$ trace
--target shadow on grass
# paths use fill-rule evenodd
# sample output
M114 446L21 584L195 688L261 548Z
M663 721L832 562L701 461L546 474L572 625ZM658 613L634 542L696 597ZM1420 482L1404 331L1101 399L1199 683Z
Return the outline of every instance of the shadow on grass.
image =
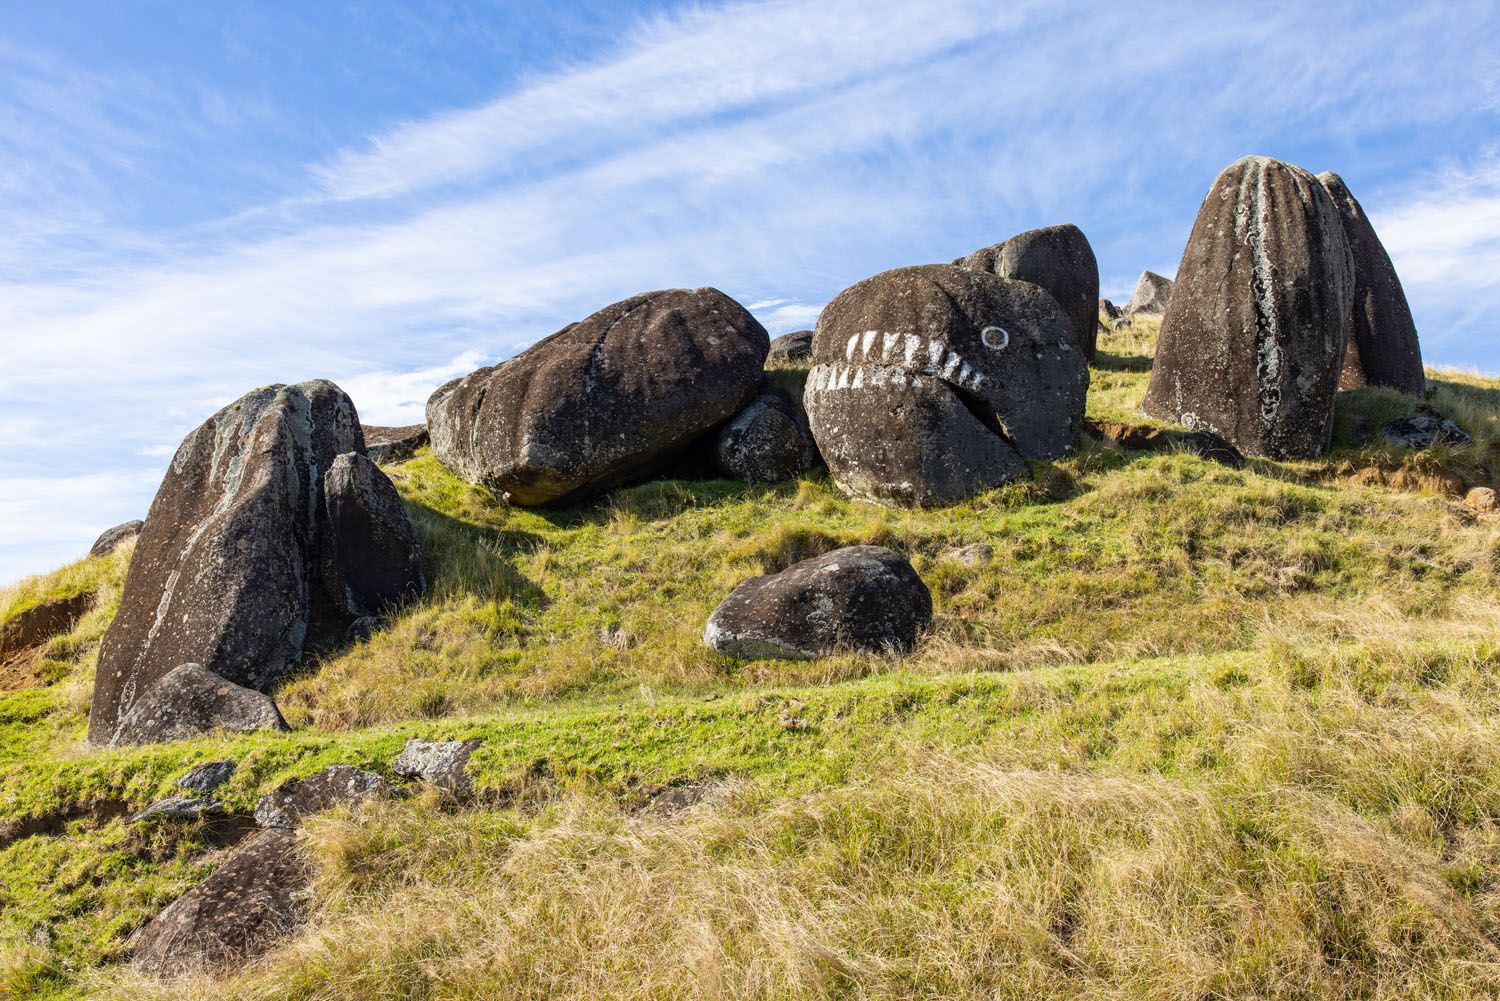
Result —
M1119 354L1097 349L1092 366L1098 369L1108 371L1133 372L1149 372L1152 367L1153 360L1150 356L1138 354Z

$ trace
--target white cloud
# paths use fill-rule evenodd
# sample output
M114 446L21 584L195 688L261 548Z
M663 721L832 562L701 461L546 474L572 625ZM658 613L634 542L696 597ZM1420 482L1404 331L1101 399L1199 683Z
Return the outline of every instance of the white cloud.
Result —
M355 399L362 423L392 426L403 426L425 422L425 407L427 400L438 386L469 373L493 360L476 351L468 351L440 366L408 372L372 372L360 374L343 380L340 386Z
M0 583L12 581L22 576L85 555L90 544L104 529L129 519L144 517L161 475L160 468L66 476L34 476L0 477Z

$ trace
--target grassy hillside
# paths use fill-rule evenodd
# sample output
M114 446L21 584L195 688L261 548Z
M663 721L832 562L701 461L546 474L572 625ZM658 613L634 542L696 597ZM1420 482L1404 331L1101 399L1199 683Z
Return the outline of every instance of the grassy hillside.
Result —
M649 483L561 513L513 510L451 477L426 453L390 469L428 546L432 591L370 641L345 649L333 628L316 632L305 666L275 694L295 732L95 752L82 744L94 658L130 554L82 562L0 594L0 623L45 595L97 590L96 609L44 651L33 687L0 693L0 977L13 997L1220 998L1493 997L1500 976L1500 517L1467 510L1461 491L1491 481L1500 429L1500 382L1435 372L1431 402L1477 438L1476 448L1404 454L1369 439L1412 401L1369 389L1340 398L1337 448L1320 461L1225 468L1185 454L1130 454L1089 439L1074 459L1034 469L1031 479L944 511L894 511L847 500L822 475L778 487L675 481ZM383 771L411 735L483 738L471 804L429 796L317 818L303 832L320 865L313 924L262 961L223 981L158 984L117 965L127 934L222 860L233 823L126 828L120 815L163 794L190 764L231 756L242 763L221 799L238 812L282 780L343 762ZM857 541L905 551L935 594L935 628L910 657L738 662L712 655L699 641L706 614L740 579ZM1155 331L1144 324L1105 337L1090 394L1091 416L1138 421ZM976 541L992 546L992 560L971 566L950 554Z

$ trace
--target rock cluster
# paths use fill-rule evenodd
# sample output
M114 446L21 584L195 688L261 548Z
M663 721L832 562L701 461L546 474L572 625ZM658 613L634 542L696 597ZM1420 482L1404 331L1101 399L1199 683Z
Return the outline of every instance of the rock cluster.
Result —
M346 803L351 803L374 797L387 798L394 796L394 791L386 780L375 773L345 765L335 765L307 778L290 780L266 795L255 805L255 820L263 828L291 828L297 826L302 817Z

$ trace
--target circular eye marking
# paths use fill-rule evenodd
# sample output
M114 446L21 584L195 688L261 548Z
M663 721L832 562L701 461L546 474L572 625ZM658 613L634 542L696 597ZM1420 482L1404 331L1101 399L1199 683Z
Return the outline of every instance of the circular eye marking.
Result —
M1004 328L997 326L988 326L981 331L981 339L984 345L993 350L1003 350L1008 346L1009 334Z

